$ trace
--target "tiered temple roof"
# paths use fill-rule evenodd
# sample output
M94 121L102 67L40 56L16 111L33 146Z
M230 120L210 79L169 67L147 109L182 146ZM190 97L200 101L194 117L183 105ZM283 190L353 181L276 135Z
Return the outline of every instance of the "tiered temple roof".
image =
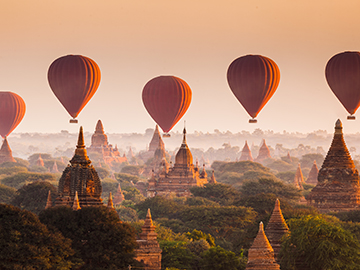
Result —
M270 151L267 145L266 144L265 139L263 139L263 142L259 150L259 152L257 158L256 157L255 162L259 162L260 163L269 158L271 158Z
M87 155L85 147L82 127L80 127L79 137L74 156L70 161L70 165L66 167L59 181L59 188L58 186L59 195L56 201L56 205L68 205L72 206L74 204L75 196L77 194L80 207L87 206L92 206L103 205L101 197L102 188L100 179L90 160Z
M308 184L316 185L318 181L317 181L319 170L317 166L315 159L312 167L308 175L308 177L306 181L307 185Z
M282 212L280 206L280 201L276 198L275 206L269 221L265 230L266 235L274 251L274 257L279 263L278 257L280 250L281 242L281 238L290 231L289 230L289 229L282 214Z
M3 141L2 145L0 149L0 164L6 162L16 162L12 155L12 150L11 150L7 140L7 139L6 135Z
M259 230L257 235L248 253L248 261L246 266L246 270L279 270L280 268L279 264L276 263L274 256L274 251L267 238L263 229L263 224L261 221L259 225Z
M324 213L332 211L348 211L358 209L360 204L360 194L359 175L344 141L341 121L337 119L333 140L329 150L321 168L318 174L318 180L317 184L310 193L307 198L308 204L314 206Z
M114 196L113 203L114 205L118 205L122 203L125 199L121 189L120 183L119 182L117 190Z
M249 147L247 141L245 141L245 144L241 152L241 155L239 161L253 161L253 159L250 148Z
M95 161L102 162L103 162L109 165L113 162L120 163L126 162L127 160L126 156L121 156L117 146L113 147L112 145L108 143L108 139L107 136L104 131L103 125L100 119L97 123L96 126L95 131L91 138L91 145L87 149L90 156L94 156L98 157L100 154L101 158L100 159Z
M135 250L136 255L135 259L139 261L144 263L144 268L142 269L149 270L161 270L161 255L162 251L157 240L157 234L155 231L155 227L153 224L151 216L150 209L148 209L144 225L142 227L142 231L139 235L139 239L137 241L139 248Z
M190 188L194 186L202 186L209 181L207 181L207 175L200 175L198 166L193 166L193 158L190 150L187 144L186 139L186 130L184 127L183 134L183 141L180 148L175 157L175 162L174 166L169 168L167 172L164 168L158 173L154 172L148 182L149 186L148 187L147 197L152 197L158 195L162 196L166 196L171 194L175 194L177 196L191 196Z

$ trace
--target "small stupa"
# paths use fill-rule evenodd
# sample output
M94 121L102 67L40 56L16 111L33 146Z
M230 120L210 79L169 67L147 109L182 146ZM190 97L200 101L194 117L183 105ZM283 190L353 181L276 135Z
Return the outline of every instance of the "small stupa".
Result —
M299 162L296 173L294 177L294 185L299 189L303 190L303 185L302 185L304 182L303 174L302 173L300 164Z
M280 206L280 201L276 198L275 206L269 221L265 230L265 233L274 251L274 257L277 262L279 262L278 257L281 247L281 239L284 235L288 233L289 229L282 214L282 212Z
M217 182L214 174L214 170L212 170L212 174L210 179L209 182L211 184L216 184Z
M110 191L109 195L108 204L107 202L107 207L110 209L114 209L114 206L112 198L112 194Z
M6 135L3 141L2 145L0 149L0 164L4 163L5 162L16 162L12 155L12 150L11 150L7 140L7 139Z
M65 168L59 181L59 188L58 186L59 195L56 201L56 205L68 205L72 206L77 195L80 207L89 206L98 206L103 205L101 197L102 188L100 179L88 156L85 147L82 127L80 127L79 137L74 156L70 161L70 165Z
M264 138L261 146L259 150L259 153L256 159L255 158L255 162L256 162L260 163L269 158L271 158L270 151L267 145L266 144L265 140Z
M249 147L247 141L245 141L245 144L241 152L241 155L239 161L253 161L253 159L250 148Z
M333 140L318 175L318 182L307 197L308 204L317 208L319 211L324 213L332 211L344 211L357 210L360 205L360 194L359 175L357 170L344 141L341 120L336 120L335 129Z
M274 251L265 234L263 227L263 223L261 221L259 225L259 230L257 235L251 247L248 252L248 261L246 266L246 270L280 270L280 267L278 263L276 263L274 256Z
M139 235L139 239L137 241L138 245L138 249L135 250L136 257L135 259L139 261L144 263L144 268L141 269L150 270L161 270L161 255L162 251L157 240L157 234L155 231L155 227L152 220L150 209L148 209L144 225L142 227L142 231Z
M114 205L118 205L122 203L125 199L123 194L122 191L120 184L119 182L117 190L114 196L113 203Z
M46 204L45 209L51 208L52 206L51 191L49 190Z
M35 164L37 165L35 166L39 166L44 167L44 162L41 156L41 154L40 153L38 159L37 159Z
M53 173L58 173L59 172L56 161L55 160L51 171Z
M308 184L316 185L317 183L317 181L319 170L316 163L316 160L314 160L314 162L310 171L308 175L308 177L306 181L307 185Z

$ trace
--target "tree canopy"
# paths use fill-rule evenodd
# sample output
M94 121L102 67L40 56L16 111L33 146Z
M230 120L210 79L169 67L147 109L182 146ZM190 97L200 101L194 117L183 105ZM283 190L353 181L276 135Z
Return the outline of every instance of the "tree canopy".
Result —
M38 217L34 214L25 210L21 210L14 206L4 204L0 204L0 269L71 269L75 264L70 259L74 252L71 247L71 241L63 237L59 232L49 231L47 227L39 221Z
M115 210L111 210L105 207L85 207L77 211L73 211L70 207L58 207L50 208L40 213L39 218L45 224L53 228L57 228L64 236L72 240L72 247L75 252L75 256L83 261L84 263L81 269L125 269L128 265L132 265L136 264L134 250L137 246L135 236L135 231L131 226L126 223L122 223Z

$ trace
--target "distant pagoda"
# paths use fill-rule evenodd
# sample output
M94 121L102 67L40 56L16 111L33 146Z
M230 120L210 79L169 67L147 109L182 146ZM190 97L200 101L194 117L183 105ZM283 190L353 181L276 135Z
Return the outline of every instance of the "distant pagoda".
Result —
M101 197L102 188L100 179L90 160L87 155L85 147L82 127L80 127L79 137L74 156L70 161L70 165L66 167L59 181L59 188L58 186L59 195L55 202L56 206L61 205L66 205L73 206L75 195L77 195L80 207L89 206L98 206L103 205Z
M315 159L312 167L308 175L306 182L308 184L316 185L317 183L317 181L319 170L317 166Z
M250 148L249 147L247 141L245 141L245 144L241 152L241 155L239 161L253 161L253 159Z
M114 196L113 203L115 205L119 205L125 200L121 187L119 182L117 190Z
M265 139L263 139L263 142L259 150L259 152L257 158L256 157L255 162L261 163L265 160L269 158L271 158L270 151L267 145L266 144Z
M304 179L303 176L300 165L300 164L299 162L296 173L294 177L294 184L297 188L302 190L303 188Z
M265 230L265 233L274 251L274 257L277 262L279 262L278 256L281 248L281 238L290 231L289 230L289 229L282 214L282 212L280 206L280 201L276 198L275 206L269 221Z
M11 150L7 140L7 139L6 135L3 141L2 145L0 149L0 164L7 162L16 162L12 155L12 150Z
M126 155L121 156L117 146L113 147L112 145L108 143L108 138L104 131L103 125L101 120L98 120L97 125L96 123L95 131L91 138L91 145L87 148L89 156L100 156L100 159L93 161L103 162L111 166L112 162L118 163L122 163L127 161Z
M217 182L214 174L214 170L212 170L212 174L210 180L209 179L209 184L216 184Z
M280 270L280 266L276 262L274 256L274 251L265 234L263 227L263 223L261 221L259 225L259 230L257 235L253 243L248 252L248 261L246 266L246 270Z
M318 174L318 180L317 184L310 193L307 198L308 204L319 209L319 211L324 213L332 211L348 211L358 209L360 204L360 193L359 176L358 171L355 167L354 163L347 148L343 136L341 120L337 120L336 122L334 135L332 143L326 157Z
M41 154L39 154L38 160L37 158L35 165L36 163L36 166L44 167L44 162L41 156Z
M139 247L135 251L136 255L135 259L139 261L144 263L144 268L141 269L150 270L161 270L161 255L162 251L157 240L157 234L155 231L155 227L152 220L151 216L150 209L148 209L144 225L142 227L142 231L139 235L139 239L137 241Z

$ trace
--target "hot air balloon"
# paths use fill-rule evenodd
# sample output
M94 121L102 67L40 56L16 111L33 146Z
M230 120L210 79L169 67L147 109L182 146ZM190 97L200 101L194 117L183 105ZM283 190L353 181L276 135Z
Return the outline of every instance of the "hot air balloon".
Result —
M346 119L356 119L353 115L356 111L360 105L360 52L344 52L335 55L328 61L325 70L326 79L329 86L332 91L345 108L350 114Z
M14 93L6 91L7 92L0 92L0 135L4 138L10 134L17 126L21 121L25 115L26 107L24 100L18 95Z
M76 118L80 112L89 101L95 93L100 83L101 75L99 67L92 59L79 55L68 55L56 59L50 66L48 72L48 82L54 94L65 108L69 114L74 118L70 120L70 123L77 123Z
M142 97L144 105L150 115L166 134L163 136L170 136L167 134L186 112L191 102L192 92L188 84L183 80L174 76L159 76L149 81L143 88Z
M235 96L252 118L248 121L251 123L255 123L258 121L255 118L275 92L278 86L280 79L280 72L278 67L274 61L266 57L258 55L247 55L235 59L230 65L227 72L227 78L229 86Z

